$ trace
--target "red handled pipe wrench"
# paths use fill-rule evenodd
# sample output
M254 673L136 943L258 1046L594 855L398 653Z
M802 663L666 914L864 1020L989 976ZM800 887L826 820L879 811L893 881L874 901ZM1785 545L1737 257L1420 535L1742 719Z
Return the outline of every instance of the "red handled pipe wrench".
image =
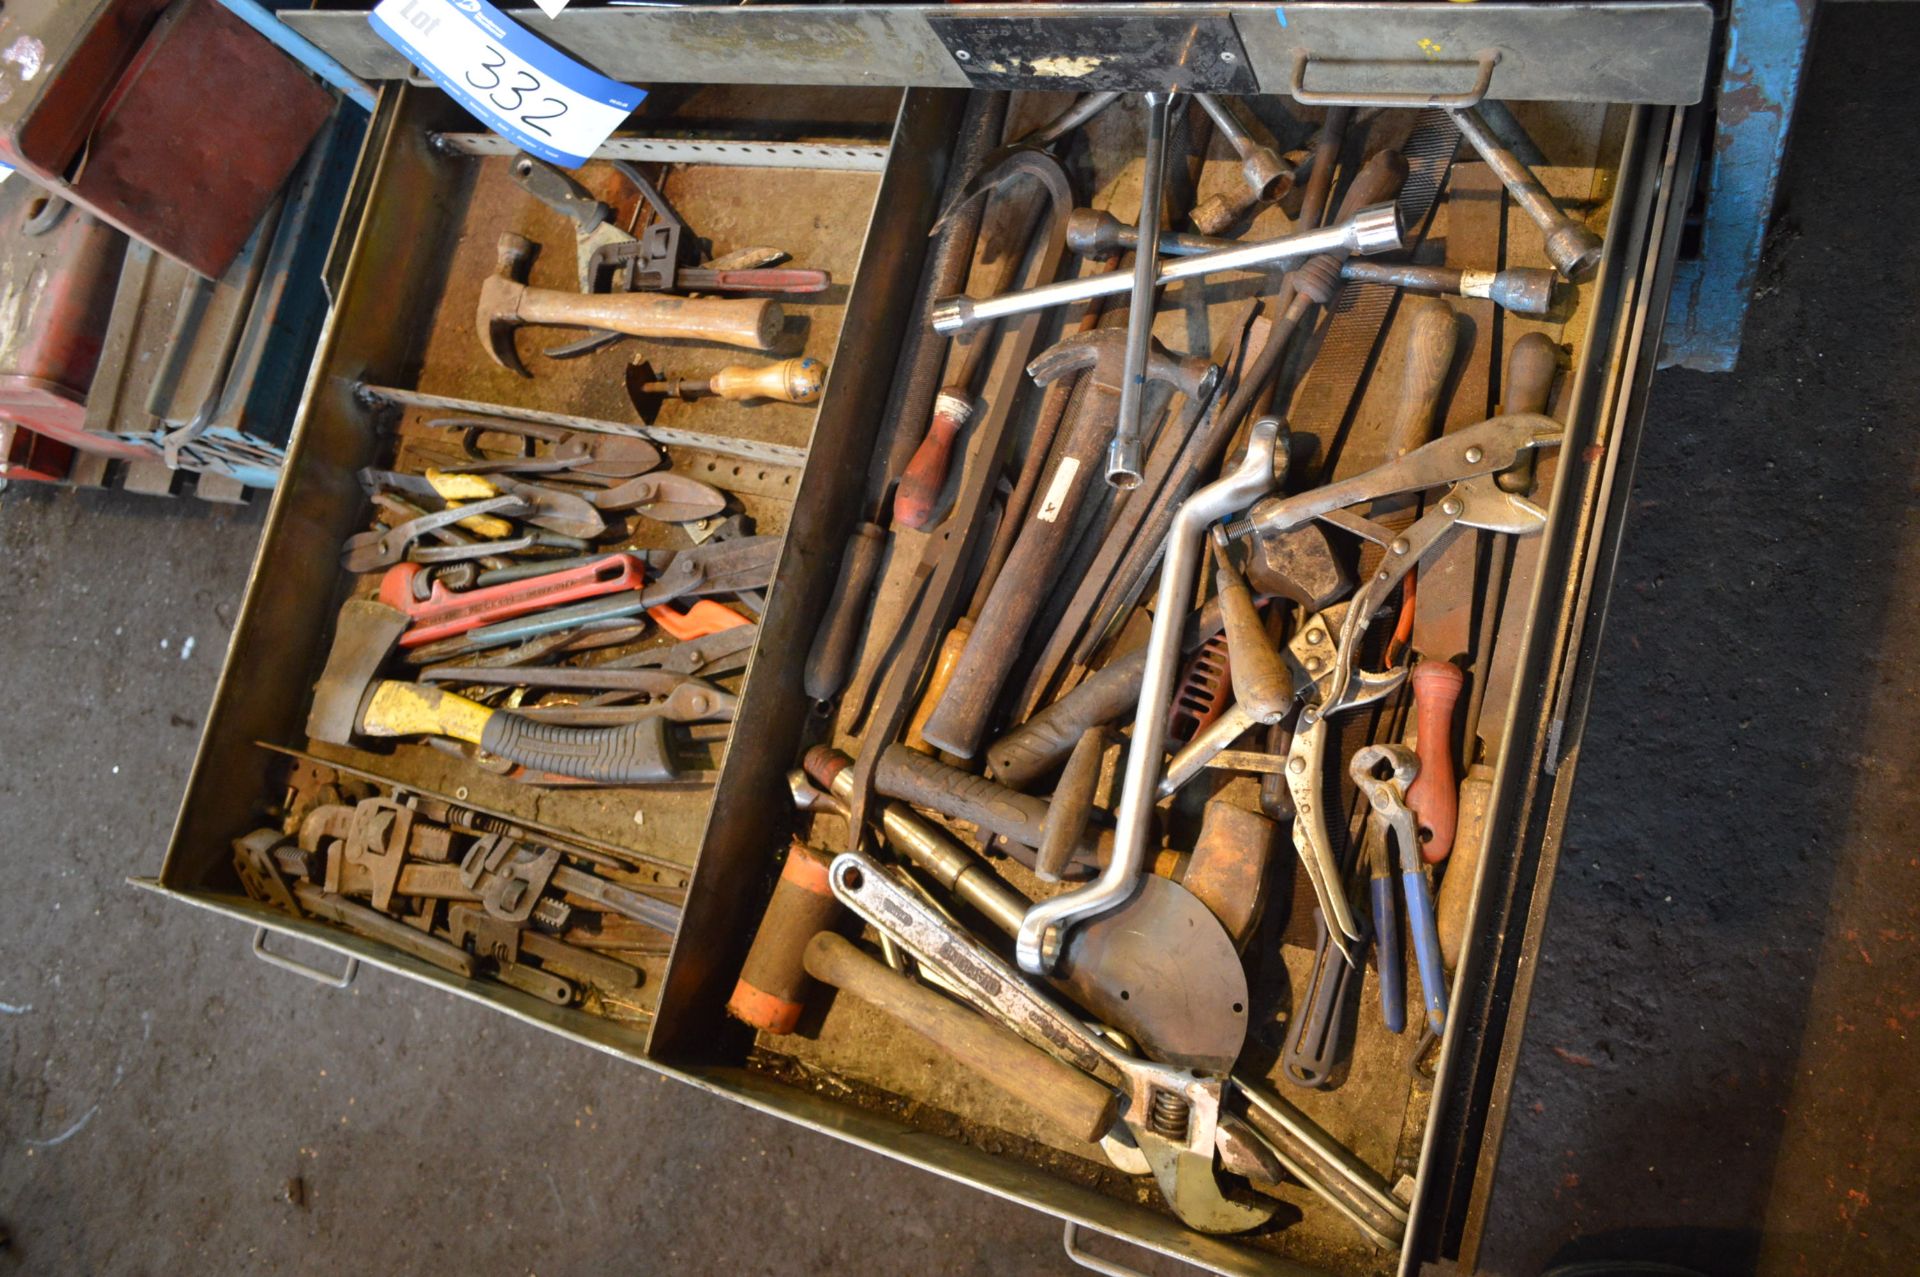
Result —
M384 574L379 594L380 601L405 613L413 622L398 640L401 647L412 647L468 632L479 627L603 595L638 589L644 584L644 562L638 555L616 553L582 564L523 579L475 589L454 591L431 579L423 591L416 586L424 565L403 561Z

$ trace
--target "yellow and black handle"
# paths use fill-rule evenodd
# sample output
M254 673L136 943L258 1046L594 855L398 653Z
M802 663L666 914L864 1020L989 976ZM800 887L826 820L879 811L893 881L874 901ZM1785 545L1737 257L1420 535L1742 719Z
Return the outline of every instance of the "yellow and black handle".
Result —
M532 720L508 711L498 710L437 687L394 680L376 682L361 714L360 731L369 736L441 735L474 744L501 758L541 772L612 785L672 781L679 776L671 757L664 718L651 717L605 727L575 727Z

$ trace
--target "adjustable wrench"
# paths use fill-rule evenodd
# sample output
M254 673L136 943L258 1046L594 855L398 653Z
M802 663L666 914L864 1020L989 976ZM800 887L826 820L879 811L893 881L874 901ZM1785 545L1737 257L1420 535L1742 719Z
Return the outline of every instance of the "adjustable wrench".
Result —
M1042 993L982 942L953 923L877 862L859 852L845 852L834 858L829 873L832 889L843 904L939 976L968 1002L1042 1049L1120 1090L1127 1101L1121 1117L1174 1211L1187 1226L1208 1233L1240 1232L1259 1226L1272 1217L1274 1206L1241 1204L1225 1197L1215 1174L1225 1079L1144 1061L1123 1052Z

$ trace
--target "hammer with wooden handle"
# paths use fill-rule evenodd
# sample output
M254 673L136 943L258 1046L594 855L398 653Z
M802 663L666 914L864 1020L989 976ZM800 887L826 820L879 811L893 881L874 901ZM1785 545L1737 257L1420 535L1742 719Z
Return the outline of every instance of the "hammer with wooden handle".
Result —
M513 332L520 323L597 328L639 337L686 338L759 350L770 350L780 333L785 319L779 303L765 299L690 298L652 293L586 294L527 286L524 279L536 249L528 238L510 232L499 239L497 269L481 286L476 313L476 332L482 345L503 369L529 376L514 347Z

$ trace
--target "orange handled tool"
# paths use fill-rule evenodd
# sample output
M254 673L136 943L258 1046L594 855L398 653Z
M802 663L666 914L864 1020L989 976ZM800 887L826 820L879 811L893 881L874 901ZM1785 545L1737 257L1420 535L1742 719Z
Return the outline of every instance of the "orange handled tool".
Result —
M412 647L461 634L482 626L582 600L639 588L644 584L644 563L638 556L620 553L549 573L482 588L456 591L429 577L422 589L420 564L405 562L393 566L383 577L379 594L380 601L404 613L413 623L399 639L399 646Z
M1417 728L1418 777L1408 786L1405 800L1417 819L1421 858L1430 864L1444 860L1452 849L1457 817L1457 786L1452 750L1454 710L1465 681L1463 672L1449 661L1423 660L1411 673Z
M939 392L929 428L900 478L894 497L894 521L902 526L918 530L928 526L947 479L954 443L973 412L973 398L964 387L949 386Z
M790 1034L798 1023L811 982L803 960L808 943L818 933L833 928L841 916L841 908L832 891L828 876L828 857L794 840L726 1010L751 1026L775 1034Z

